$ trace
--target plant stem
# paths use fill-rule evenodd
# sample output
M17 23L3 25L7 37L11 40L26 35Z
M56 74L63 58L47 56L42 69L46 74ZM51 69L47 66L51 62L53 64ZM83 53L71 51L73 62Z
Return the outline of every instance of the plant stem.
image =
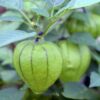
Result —
M51 17L53 17L55 8L53 6L51 13Z
M57 15L52 18L44 33L42 36L43 37L48 34L49 30L53 24L57 21L64 15L70 11L68 10L64 10L64 11Z
M26 24L28 22L30 27L33 29L33 25L32 22L26 14L21 10L18 11L23 15L23 16L26 20L27 21Z
M36 22L39 23L40 17L40 15L38 15L37 20Z

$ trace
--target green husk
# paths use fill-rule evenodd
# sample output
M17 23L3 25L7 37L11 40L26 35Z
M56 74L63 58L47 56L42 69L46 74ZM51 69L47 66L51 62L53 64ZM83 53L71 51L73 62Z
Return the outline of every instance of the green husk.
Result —
M19 43L16 48L14 54L14 65L16 70L21 77L28 85L32 90L34 92L38 94L45 92L58 78L60 75L62 68L62 60L61 55L58 48L55 44L48 42L41 44L34 45L32 42L33 41L27 41L25 42Z
M90 51L88 47L84 45L79 45L72 43L68 41L60 41L56 44L60 47L61 55L62 53L63 63L62 72L60 76L60 79L64 82L76 82L80 80L88 68L90 63L91 57Z

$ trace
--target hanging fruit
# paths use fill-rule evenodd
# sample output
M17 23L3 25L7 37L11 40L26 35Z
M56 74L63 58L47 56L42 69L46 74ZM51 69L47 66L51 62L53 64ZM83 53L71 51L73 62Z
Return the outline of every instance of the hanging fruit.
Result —
M81 20L75 17L73 17L74 15L68 19L66 23L68 31L70 32L68 33L74 34L72 33L82 32L86 32L91 33L92 36L96 38L96 37L100 36L100 16L95 14L91 14L88 19L88 21L84 20Z
M38 94L41 93L45 92L59 77L61 73L62 67L62 59L61 55L59 51L59 48L54 44L50 42L43 43L43 44L37 43L39 44L34 45L32 41L26 41L19 43L16 48L14 52L14 65L16 70L21 77L28 85L32 90L33 92Z
M70 42L66 41L60 41L57 43L60 48L60 50L62 55L63 63L62 72L60 78L62 81L67 82L72 82L79 81L82 77L88 68L90 63L91 57L90 51L88 47L84 45L80 45L74 44Z

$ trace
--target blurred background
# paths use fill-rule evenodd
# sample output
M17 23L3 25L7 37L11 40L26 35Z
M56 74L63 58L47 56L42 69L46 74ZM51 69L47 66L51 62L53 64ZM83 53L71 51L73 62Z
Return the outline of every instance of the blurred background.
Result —
M79 43L80 43L85 41L91 48L92 54L92 59L90 67L87 72L80 81L79 83L69 83L62 86L61 82L58 79L52 87L51 85L50 89L47 92L42 95L35 95L20 78L17 74L13 66L13 53L17 43L12 43L7 46L1 47L0 50L0 100L83 100L83 98L86 98L86 100L100 100L100 73L100 46L99 44L97 48L93 44L94 40L98 43L100 43L100 3L85 8L81 8L73 10L68 13L61 18L58 22L54 29L53 28L45 38L45 40L49 41L53 41L55 42L56 40L63 39L62 40L71 36L73 36L72 37L68 39L74 42ZM24 30L28 32L32 31L30 27L28 27L28 25L23 22L23 18L19 12L0 6L0 31L9 30ZM32 3L27 0L24 3L24 11L32 21L33 19L33 25L35 21L36 23L35 29L38 33L42 34L44 30L46 25L48 24L47 21L46 15L41 14L42 9L44 5L43 2L38 1L34 3ZM76 37L78 37L80 32L81 33L89 33L90 37L86 38L91 40L92 41L87 41L84 40L79 42ZM37 18L37 14L35 10L31 12L31 7L35 8L37 5L41 8L40 15L43 15ZM8 16L16 16L14 17L20 18L21 21L6 21ZM61 4L63 5L57 7L54 12L58 11L61 6L65 5L65 3ZM63 96L62 93L60 96L60 90L61 92L62 88L64 88ZM84 34L79 37L84 37L85 39L85 34ZM15 20L11 17L9 17L13 20ZM48 7L49 11L51 10ZM67 93L66 97L65 93Z

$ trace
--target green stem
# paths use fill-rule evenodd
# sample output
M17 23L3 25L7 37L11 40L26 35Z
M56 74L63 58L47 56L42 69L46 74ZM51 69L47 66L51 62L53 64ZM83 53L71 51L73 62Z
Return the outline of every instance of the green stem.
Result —
M53 17L55 8L53 6L51 13L51 17Z
M40 17L40 15L38 15L37 20L36 22L39 23Z
M70 11L68 10L64 10L63 12L58 15L54 16L49 24L46 29L43 35L41 36L43 37L48 34L49 30L54 23L67 13Z
M33 26L31 21L27 15L21 10L18 11L23 15L23 16L26 20L27 21L26 24L28 21L28 25L33 29Z

